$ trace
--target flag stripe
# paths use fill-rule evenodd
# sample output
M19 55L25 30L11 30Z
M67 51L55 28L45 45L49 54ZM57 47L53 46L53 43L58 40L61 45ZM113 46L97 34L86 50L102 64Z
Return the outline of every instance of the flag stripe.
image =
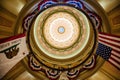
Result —
M116 58L120 58L120 57L115 55L116 54L111 53L111 55L115 56Z
M111 44L110 46L109 42L107 45L107 42L100 40L99 41L99 42L106 45L119 52L120 54L120 48L118 48L118 47Z
M113 50L112 50L111 54L119 58L120 58L120 54L116 52Z
M113 53L114 52L115 52L119 54L120 54L120 52L119 51L114 49Z
M103 39L114 42L119 43L120 43L120 40L116 40L113 38L109 38L106 36L99 36L99 38Z
M103 35L102 34L98 34L99 38L100 36L105 37L111 39L113 39L117 41L120 41L120 39L116 37Z
M118 69L120 69L120 64L117 63L117 62L110 58L110 59L107 61L113 65Z
M112 39L119 40L120 42L120 36L110 34L106 33L99 32L99 34L97 35L99 35L111 38Z
M117 56L111 55L112 60L113 59L120 64L120 58L115 57Z
M24 33L22 34L21 34L10 37L2 39L0 39L0 44L10 41L16 39L20 38L25 36L25 33Z
M99 38L99 40L101 40L109 44L114 45L118 47L120 47L120 44L116 42L108 40L103 38Z

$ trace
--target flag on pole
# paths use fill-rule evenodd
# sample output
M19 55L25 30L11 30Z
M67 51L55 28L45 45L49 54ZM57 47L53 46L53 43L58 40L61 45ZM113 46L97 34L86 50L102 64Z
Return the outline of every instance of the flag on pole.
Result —
M106 60L118 69L120 70L120 36L117 36L109 34L103 33L99 33L98 36L98 42L99 40L98 48L96 54L100 55L100 56Z
M4 76L5 76L6 73L14 66L22 59L26 56L29 52L26 45L26 37L24 32L23 34L21 34L7 38L3 39L0 39L0 79Z

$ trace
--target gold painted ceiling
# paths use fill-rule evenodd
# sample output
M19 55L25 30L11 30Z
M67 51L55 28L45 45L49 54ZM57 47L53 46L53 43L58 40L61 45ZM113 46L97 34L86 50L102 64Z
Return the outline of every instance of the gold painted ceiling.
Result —
M120 2L117 0L106 1L100 0L92 1L84 0L86 1L80 0L81 1L76 0L72 1L66 0L55 0L51 1L47 0L40 1L38 0L34 1L30 0L31 1L25 0L16 0L6 1L2 0L0 3L0 38L10 37L11 36L23 33L27 34L26 35L26 41L27 46L30 51L29 55L26 57L9 71L2 79L5 80L14 80L12 79L19 80L29 79L32 80L65 80L97 80L95 79L101 80L105 79L106 80L111 80L115 79L116 80L120 79L120 71L108 62L101 58L100 56L96 55L96 51L98 50L99 40L100 42L99 36L104 35L106 35L102 33L112 34L115 35L120 36L120 20L119 22L120 14L119 16L120 8L119 4ZM115 5L110 7L109 5ZM13 5L11 5L12 3L13 1Z

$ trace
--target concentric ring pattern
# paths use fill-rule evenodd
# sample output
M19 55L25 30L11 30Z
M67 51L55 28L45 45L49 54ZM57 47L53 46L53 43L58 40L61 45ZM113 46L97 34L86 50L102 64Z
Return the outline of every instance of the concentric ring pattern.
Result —
M30 49L30 53L28 57L24 59L24 63L29 71L34 75L39 77L42 78L41 76L46 77L46 76L50 79L57 79L64 74L70 79L75 79L78 75L83 79L84 79L88 76L92 75L102 64L104 61L99 58L99 56L95 55L95 54L97 47L97 32L101 32L105 30L101 27L107 24L102 24L102 20L96 11L94 11L96 6L90 5L88 5L88 3L95 4L91 2L93 1L88 2L83 0L44 0L42 1L34 1L33 3L29 3L25 8L29 10L25 12L22 19L20 19L22 26L18 31L19 32L23 32L27 33L27 40L28 48ZM92 68L95 67L94 69ZM88 71L90 70L91 72Z
M93 31L89 22L84 14L79 12L78 10L71 7L61 6L55 6L57 7L52 7L46 10L40 14L39 15L35 21L35 23L33 27L33 31L34 35L33 36L35 40L35 42L37 42L39 48L47 55L54 58L60 59L64 59L72 57L83 51L82 50L86 47L86 46L89 41L90 35L94 35L91 32ZM58 30L60 27L64 29L64 33L60 33Z

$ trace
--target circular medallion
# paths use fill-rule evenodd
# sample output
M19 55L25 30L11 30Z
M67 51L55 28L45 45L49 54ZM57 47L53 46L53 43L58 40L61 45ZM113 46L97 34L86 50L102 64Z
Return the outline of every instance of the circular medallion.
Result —
M75 18L69 14L64 12L60 12L58 13L54 13L54 14L50 16L51 17L47 19L46 22L44 26L44 28L43 32L45 36L45 38L48 43L49 44L54 47L58 49L62 49L61 48L63 49L68 47L75 43L76 40L78 39L79 35L80 32L78 23L77 23ZM64 30L64 33L62 34L59 32L58 31L58 28L60 32L60 30ZM61 27L62 26L64 27Z
M59 26L61 27L58 27L58 32L61 34L65 32L65 28L63 26Z
M81 51L81 47L83 47L84 48L90 37L90 27L89 22L84 14L79 12L78 10L71 7L61 6L55 6L57 7L52 7L44 11L40 14L38 16L35 21L33 29L34 34L33 36L35 40L35 41L38 45L39 49L41 50L47 55L54 58L60 59L64 59L72 57L75 55L76 55ZM58 31L62 31L62 35L61 32ZM79 50L76 52L74 51ZM71 11L71 12L69 11L70 9ZM78 42L79 40L79 44ZM69 50L69 54L68 52ZM73 13L75 14L72 14Z
M70 6L54 6L45 10L39 14L38 15L32 25L32 27L30 30L30 34L32 34L30 37L30 44L32 48L32 49L37 48L34 51L40 61L46 65L50 64L48 65L53 68L53 63L59 65L59 67L62 67L68 64L71 64L77 61L76 65L74 65L68 66L71 68L80 64L86 60L89 56L93 50L92 49L95 43L94 42L94 36L95 38L93 27L92 29L92 25L86 16L82 11L77 10L77 9ZM60 63L65 60L67 61L64 63ZM71 59L75 60L73 61L69 60ZM88 46L89 45L91 46Z

